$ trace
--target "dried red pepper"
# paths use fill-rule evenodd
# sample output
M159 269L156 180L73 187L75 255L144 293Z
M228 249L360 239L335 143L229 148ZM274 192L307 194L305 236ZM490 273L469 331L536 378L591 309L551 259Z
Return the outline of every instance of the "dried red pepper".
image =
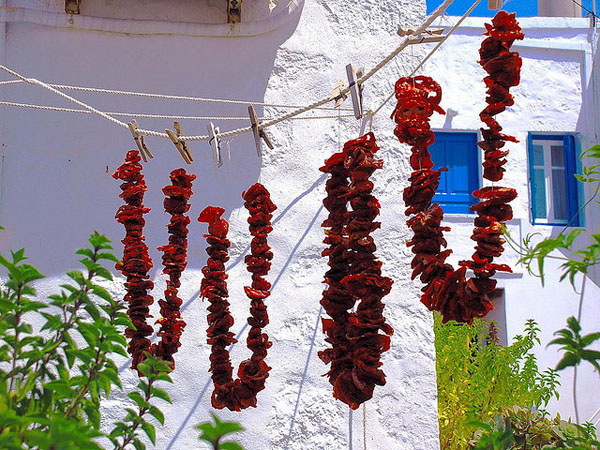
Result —
M510 48L515 40L522 40L524 36L514 14L510 14L500 10L492 20L492 24L486 24L486 33L487 37L482 43L480 50L480 64L489 75L484 79L487 89L486 101L488 105L480 114L481 120L487 125L487 129L482 129L483 140L477 144L484 150L483 177L492 181L498 181L502 179L508 151L502 149L507 141L518 142L515 138L501 133L502 128L493 116L505 111L506 107L514 104L513 96L509 92L510 88L519 84L522 60L518 52L511 52Z
M326 185L327 196L323 203L329 211L329 217L321 225L328 228L324 242L330 246L322 254L329 257L330 270L324 275L328 288L324 291L321 303L331 319L323 319L323 330L331 347L319 352L319 357L331 367L327 375L334 388L333 396L355 409L372 397L375 385L385 385L385 373L380 369L382 352L388 351L393 330L384 320L382 298L391 291L392 279L381 276L381 264L374 255L376 247L371 233L380 227L380 223L374 220L379 214L380 204L372 194L373 184L369 179L375 170L380 169L384 163L373 156L378 150L373 132L346 143L342 152L333 155L320 170L331 175ZM355 312L350 311L357 301L359 302Z
M429 118L434 111L440 112L441 88L431 79L426 77L400 78L396 84L396 95L398 103L393 115L396 123L395 133L399 140L412 146L410 163L414 171L409 179L411 185L403 191L408 215L415 214L406 221L415 235L407 244L415 255L412 262L412 279L419 277L424 284L421 300L429 309L439 311L445 322L449 320L471 323L474 317L484 317L494 306L489 297L496 287L496 282L492 277L499 271L512 271L508 265L493 263L493 259L502 254L504 241L502 234L503 223L512 218L512 209L509 204L517 195L515 189L500 187L485 187L472 193L481 201L469 208L478 214L472 238L477 243L471 260L461 262L457 270L445 261L451 253L443 236L448 227L442 227L443 210L431 201L438 186L441 169L434 171L428 148L435 140L429 125ZM517 141L512 137L499 133L502 129L493 117L515 102L507 89L518 84L520 77L521 59L518 53L508 51L514 40L524 38L514 16L501 10L492 21L492 25L486 25L488 38L483 41L480 52L482 65L489 74L485 81L488 88L487 106L480 116L489 128L481 130L485 140L477 144L485 151L484 177L496 182L502 178L507 151L500 151L506 140ZM466 279L467 268L475 272L472 278Z
M137 369L138 364L145 359L145 352L151 351L151 342L149 338L153 331L152 326L147 323L149 315L149 307L153 302L153 298L149 293L153 288L153 283L149 278L148 272L152 267L152 261L149 256L143 233L145 222L143 215L151 210L143 206L144 191L148 190L141 170L140 157L137 150L132 150L127 153L124 163L113 173L113 178L122 180L120 197L126 202L118 210L116 214L117 221L125 226L126 236L122 241L124 245L123 261L115 266L126 278L125 286L127 291L124 299L128 306L127 312L135 328L126 328L125 335L129 339L128 352L132 357L132 368Z
M177 352L180 345L179 341L186 324L181 317L180 309L182 302L178 295L178 289L181 285L180 277L187 265L187 241L189 217L185 215L189 210L190 206L188 202L192 194L192 183L196 176L192 174L187 174L184 169L175 169L170 174L171 184L162 189L166 197L164 201L165 211L172 216L168 225L169 244L157 248L162 252L163 271L168 277L164 300L159 300L161 318L156 322L160 324L158 335L161 339L159 343L152 345L152 354L170 362L172 369L176 368L172 355Z
M229 259L227 255L230 243L227 239L228 223L220 217L224 212L223 208L208 207L201 213L198 220L209 224L207 237L209 258L206 265L202 270L204 275L201 287L201 295L210 301L208 321L209 327L207 332L208 342L212 347L210 361L214 391L211 399L213 407L221 409L226 407L234 412L249 407L257 407L257 393L264 389L266 379L270 368L264 361L271 343L262 329L268 324L267 310L263 300L270 295L270 283L263 278L268 274L273 256L267 241L268 234L272 231L271 220L273 211L277 208L270 199L270 194L263 185L257 183L243 193L246 207L250 213L249 228L252 235L251 252L245 259L247 269L252 275L252 285L243 289L251 301L248 323L251 327L247 340L247 346L252 352L251 357L240 364L237 374L238 378L233 380L233 371L227 347L236 341L233 334L229 331L234 322L229 309L228 295L224 263Z

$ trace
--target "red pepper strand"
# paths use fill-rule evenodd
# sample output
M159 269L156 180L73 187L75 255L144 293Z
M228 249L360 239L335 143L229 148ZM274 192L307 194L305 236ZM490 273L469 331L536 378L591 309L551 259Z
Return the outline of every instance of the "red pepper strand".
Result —
M496 281L492 279L497 271L511 271L510 266L493 264L493 258L501 255L503 251L502 224L512 218L512 208L507 204L516 197L516 191L510 188L496 187L486 187L473 192L474 197L483 200L469 208L478 214L472 239L478 244L471 260L460 262L460 268L456 270L445 262L452 250L441 250L448 245L443 236L443 231L449 231L449 227L442 227L443 211L437 204L430 204L439 183L439 171L430 170L433 166L428 148L435 140L429 126L429 117L435 110L440 111L441 90L433 79L415 78L401 78L396 85L396 95L398 103L393 115L397 124L395 133L399 140L412 145L411 165L415 170L409 179L410 185L404 192L404 199L407 206L407 215L414 214L407 222L414 234L413 239L407 243L415 254L411 266L413 270L412 278L419 276L424 285L421 301L431 310L436 310L442 313L444 321L453 320L470 323L476 317L484 317L494 306L489 297L496 287ZM509 48L514 39L523 38L513 15L500 12L493 21L493 26L486 25L490 38L485 40L481 50L482 60L494 60L491 40L504 36L508 40L497 45L505 49ZM513 139L501 134L496 122L490 122L490 109L486 109L481 118L490 126L490 130L482 130L485 140L478 145L486 151L486 145L495 145L496 150L504 145L503 139ZM502 71L496 67L492 72L498 75L498 84L505 87L519 80L520 59L517 54L509 59L516 63ZM495 159L498 153L488 152L484 164L488 174L494 173L493 180L501 179L505 162ZM473 269L474 277L468 280L465 276L467 268ZM495 88L493 92L499 91L494 83L487 77L486 84Z
M161 339L159 343L152 346L152 354L170 362L172 369L176 368L172 354L177 352L180 345L180 339L186 324L181 318L180 309L182 302L178 295L178 289L181 285L180 278L187 265L188 231L187 226L190 222L189 217L185 215L189 210L190 206L188 202L192 194L192 183L196 176L192 174L187 174L184 169L175 169L170 174L171 184L162 189L165 196L164 205L166 212L172 215L168 226L169 244L157 248L162 252L163 272L168 276L164 300L159 300L161 318L156 322L160 324L158 335Z
M328 218L322 223L322 227L326 228L324 242L329 247L322 251L322 256L327 257L330 268L326 273L324 282L328 286L323 292L320 302L329 318L322 318L323 331L326 336L325 340L331 347L318 352L318 356L326 364L330 364L330 369L327 374L330 383L334 385L342 372L352 367L352 353L350 344L347 337L348 320L350 316L350 310L355 306L355 299L341 282L350 272L348 260L348 249L349 241L346 228L349 217L347 195L349 191L349 172L345 164L347 153L346 145L343 151L332 155L319 170L330 175L325 187L327 195L323 202L324 206L329 212Z
M381 299L390 292L393 280L381 275L381 262L375 257L376 245L371 234L380 227L381 223L373 220L379 215L380 205L377 199L372 195L373 183L369 179L376 169L382 169L383 161L375 158L374 154L379 150L373 132L345 144L346 157L345 166L349 171L351 183L346 197L351 207L346 228L348 236L348 247L347 260L349 264L349 274L341 280L342 284L358 303L356 311L349 314L346 337L350 345L351 366L341 372L334 384L334 396L354 409L358 408L360 404L372 398L375 385L382 385L386 383L385 375L381 368L381 355L390 348L390 336L394 331L385 321L383 314L384 305Z
M121 241L124 245L124 252L122 262L117 264L116 268L127 278L125 285L127 292L124 298L128 305L127 313L135 327L125 329L125 335L129 339L128 352L132 357L132 368L137 369L138 364L145 359L145 352L149 352L151 348L151 342L148 338L154 330L147 322L149 315L149 307L153 302L153 298L149 293L153 288L153 283L149 278L148 272L152 267L152 261L149 256L143 233L145 222L143 215L151 210L143 206L143 197L147 187L141 170L140 157L137 150L132 150L127 153L124 163L113 173L113 178L122 180L120 197L126 202L118 210L115 216L118 222L124 225L126 232L126 237Z
M484 150L483 177L492 181L498 181L502 179L508 151L502 149L507 141L518 142L514 137L501 133L502 128L493 116L504 111L506 107L514 105L514 100L509 91L510 87L517 86L520 82L520 71L523 61L517 52L511 52L510 48L515 40L522 40L524 36L514 14L510 14L500 10L492 20L492 24L486 24L486 31L485 35L490 36L482 42L480 50L480 64L489 75L484 79L487 89L486 101L488 105L480 114L480 118L489 128L481 128L483 140L477 144Z
M211 401L213 406L218 409L226 408L236 411L257 405L257 393L264 389L266 379L270 368L264 361L271 343L262 329L268 324L267 310L263 300L270 295L270 283L264 279L270 268L273 255L267 242L267 236L272 230L271 221L272 213L277 207L271 202L269 193L262 185L257 183L243 193L246 208L250 211L249 226L252 235L251 252L245 259L248 271L252 273L252 283L250 287L245 287L245 292L251 301L249 323L251 327L247 340L247 346L252 352L251 357L240 364L237 374L238 378L234 380L232 376L233 371L227 346L237 341L229 331L234 322L229 310L229 303L224 299L228 296L224 263L228 260L227 253L229 242L226 238L228 223L219 217L225 212L222 208L208 207L201 213L199 221L209 223L208 247L209 259L203 270L204 277L202 281L201 295L210 301L208 321L208 343L212 345L211 358L211 367L214 390Z

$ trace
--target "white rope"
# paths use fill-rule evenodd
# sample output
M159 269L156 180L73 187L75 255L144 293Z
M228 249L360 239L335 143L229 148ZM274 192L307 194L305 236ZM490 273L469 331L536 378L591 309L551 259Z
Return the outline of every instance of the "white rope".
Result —
M444 36L444 37L429 53L417 66L408 76L411 77L415 75L424 65L439 48L445 43L449 36L453 34L459 26L472 12L479 4L482 0L476 0L472 5ZM383 102L378 108L373 111L373 116L377 114L394 96L396 92L392 92Z
M166 115L139 113L117 112L105 112L109 115L119 117L140 118L165 119L182 120L208 120L231 121L247 121L250 119L246 116L234 117L208 116L193 116L171 115ZM0 105L31 109L84 114L95 114L87 110L66 108L13 102L0 101ZM340 117L347 118L354 117L353 113L343 115L306 116L292 118L291 120L331 119L336 119ZM269 118L261 118L258 120L272 120Z
M49 86L59 90L69 90L96 93L112 94L116 95L133 96L151 98L173 100L213 103L234 104L261 106L275 108L285 108L289 109L298 108L302 106L294 105L275 104L269 103L240 100L222 99L174 95L128 91L89 87L76 86L57 84L52 84L48 83ZM27 83L27 79L23 80L18 80L4 81L0 82L0 86ZM340 108L329 107L320 107L319 109L332 111ZM341 108L344 111L353 111L349 108Z
M445 0L415 31L401 41L400 45L372 69L359 79L357 83L363 83L371 77L410 44L411 39L423 32L435 19L441 15L454 0ZM128 125L109 115L70 96L59 91L57 87L52 86L34 78L27 78L1 64L0 69L26 83L37 85L46 89L117 125L129 130ZM330 96L303 107L298 108L280 117L261 124L258 128L263 129L293 118L311 110L316 109L331 101ZM92 88L75 87L71 86L72 89L90 92L117 93L123 95L137 95L150 96L156 98L220 102L224 101L219 99L201 99L192 97L176 96L170 96L159 94L143 94L131 92ZM220 133L217 137L222 138L231 137L252 131L252 127L248 126ZM139 135L169 139L167 133L144 129L138 129ZM198 135L196 136L181 136L180 140L191 141L210 140L209 135ZM342 91L343 95L349 93L349 86ZM241 103L233 100L225 100L225 102ZM62 88L67 88L63 85L53 85ZM250 101L244 104L252 104ZM477 0L477 4L482 0Z

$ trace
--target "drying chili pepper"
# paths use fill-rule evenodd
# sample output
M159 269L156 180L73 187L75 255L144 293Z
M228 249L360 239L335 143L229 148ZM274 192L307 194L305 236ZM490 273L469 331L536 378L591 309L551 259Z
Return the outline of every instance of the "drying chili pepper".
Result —
M324 276L328 287L324 292L321 303L331 319L323 319L323 330L331 347L319 352L319 357L331 367L327 375L334 388L333 396L356 410L364 402L372 398L375 385L385 385L385 375L381 368L381 354L389 349L392 329L385 321L383 314L384 305L381 299L391 291L392 279L381 276L381 263L375 256L376 244L370 234L381 226L374 220L379 214L380 204L372 194L373 184L369 179L375 170L382 168L383 162L374 156L378 149L373 132L347 143L342 152L333 155L320 170L331 175L326 185L327 196L323 203L330 213L328 219L323 222L323 227L329 227L324 243L330 245L322 254L329 257L330 270ZM358 305L355 312L350 311L357 301Z
M492 24L486 24L486 33L487 37L482 43L480 50L480 64L488 74L484 81L487 88L487 94L486 101L488 105L480 114L481 120L487 125L488 129L482 129L483 140L478 145L484 150L483 177L492 181L499 181L503 176L508 151L502 149L507 141L518 142L514 137L500 133L503 129L496 120L495 116L514 104L514 100L509 91L510 87L517 86L520 81L520 72L522 60L518 52L511 52L510 48L515 40L522 40L524 36L514 14L510 14L500 10L492 20Z
M451 253L443 236L450 228L441 226L443 210L431 201L439 184L440 172L447 169L432 170L433 164L428 149L435 139L429 125L429 118L434 111L440 112L441 90L435 81L427 77L399 78L395 88L398 103L393 115L396 125L395 133L399 140L412 146L410 162L413 172L409 179L410 185L403 191L407 215L414 215L406 221L414 236L407 244L415 255L411 263L413 279L419 277L423 284L421 300L430 310L440 311L444 322L451 320L469 323L476 317L484 317L494 306L489 296L495 290L496 282L492 277L499 271L512 271L506 264L494 264L493 259L503 253L503 223L512 218L512 209L509 203L518 195L514 189L502 187L485 187L472 193L480 201L469 208L479 215L474 222L475 227L471 239L476 242L475 251L470 261L461 261L457 270L445 261ZM486 28L489 36L483 43L480 51L481 63L490 75L485 80L488 91L488 106L480 117L490 129L482 129L483 141L478 144L485 152L484 177L497 182L502 178L507 151L500 151L507 140L516 141L513 137L499 133L502 129L493 117L515 102L507 89L519 83L521 62L520 55L508 51L514 40L524 38L514 16L501 11ZM469 279L465 278L467 269L471 269L475 275Z
M251 253L245 257L247 269L252 275L252 284L243 289L250 300L250 316L247 321L251 328L246 343L252 353L251 357L240 364L237 372L238 378L233 380L233 371L227 347L236 341L233 334L229 331L234 322L229 310L228 295L224 263L229 259L227 255L229 244L227 239L228 223L220 217L224 212L223 208L208 207L200 214L199 221L208 223L209 235L205 235L209 244L207 266L202 269L204 276L201 287L201 296L209 299L208 342L211 346L211 369L214 388L211 402L214 408L227 408L233 411L239 411L248 407L257 407L257 393L264 389L270 368L264 361L267 355L267 349L272 345L267 335L261 331L268 323L267 309L264 301L270 294L271 284L263 278L268 274L273 256L267 241L268 234L272 231L271 220L276 207L271 201L269 193L263 185L257 183L242 194L250 216L248 220L250 232L253 237L251 244Z
M125 335L129 339L128 352L132 357L132 368L137 369L138 364L145 359L145 352L151 351L151 342L148 338L154 330L147 322L149 315L149 307L153 302L153 298L149 293L153 288L153 283L149 278L148 272L152 267L152 261L149 256L143 233L145 222L143 215L151 210L143 206L144 191L148 190L141 170L140 157L137 150L132 150L127 153L124 163L113 173L113 178L122 180L120 197L126 202L118 210L116 214L117 222L123 224L127 234L122 241L124 247L123 261L115 266L126 278L125 286L127 291L124 300L128 305L127 313L135 327L125 329Z
M190 206L188 202L192 194L192 183L197 176L188 173L183 169L175 169L170 174L171 184L162 189L166 197L164 201L165 211L172 216L168 225L169 239L169 244L157 248L162 252L163 271L168 277L164 300L159 300L161 318L156 322L160 324L158 335L161 339L159 343L152 346L152 354L170 362L172 369L176 368L172 355L177 352L180 345L179 341L186 324L181 317L180 309L182 302L178 295L178 289L181 285L180 277L187 265L187 241L189 217L185 215L189 210Z

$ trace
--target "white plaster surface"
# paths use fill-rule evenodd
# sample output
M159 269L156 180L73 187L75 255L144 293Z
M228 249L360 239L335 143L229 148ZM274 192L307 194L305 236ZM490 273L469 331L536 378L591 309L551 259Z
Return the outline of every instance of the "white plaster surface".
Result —
M187 323L170 392L175 404L165 407L166 425L158 431L156 449L204 449L193 426L210 418L209 348L206 343L206 303L197 298L205 257L204 226L194 221L198 214L208 204L225 206L231 226L230 292L236 332L242 329L249 306L241 288L250 280L241 260L250 241L240 192L258 180L267 185L277 206L271 242L275 256L270 278L274 285L268 304L271 323L266 330L274 343L267 360L273 368L265 390L259 394L259 407L239 413L220 412L221 418L239 420L248 429L239 438L247 450L363 448L363 410L356 411L349 427L349 408L332 398L329 382L321 376L328 369L315 354L325 346L319 323L319 301L326 264L321 255L323 234L320 224L327 214L321 205L325 178L317 169L346 139L358 137L358 122L353 119L287 122L268 131L276 149L257 159L251 134L223 143L232 155L220 169L215 168L207 142L190 144L196 159L190 170L197 174L191 212L189 266L182 280L183 316ZM395 33L399 24L419 25L425 10L424 1L307 1L300 17L269 34L248 38L200 38L169 36L141 36L56 29L32 24L7 23L4 64L24 74L50 82L152 92L299 104L303 105L329 94L339 79L345 78L345 64L371 67L401 41ZM61 281L60 275L75 266L73 253L94 229L109 235L120 252L124 230L112 218L120 204L118 184L110 176L134 144L129 133L99 118L3 108L2 135L2 195L0 205L1 251L25 246L33 264L49 277L38 285L40 294L50 294ZM401 194L408 168L404 153L393 136L390 119L382 114L374 123L386 168L374 177L382 207L382 228L377 234L384 273L396 281L387 301L386 316L395 330L391 350L382 357L389 383L377 390L366 411L367 448L396 449L433 449L438 446L432 317L417 301L418 284L411 283ZM143 169L149 186L145 202L150 207L145 234L154 261L155 297L160 297L164 285L157 248L166 242L168 216L163 212L161 188L168 183L168 172L183 163L170 141L148 139L155 158ZM74 96L104 110L193 115L246 115L246 106L176 102L78 93ZM395 79L416 64L424 49L412 49L394 61L365 88L365 99L374 106L387 96ZM3 88L2 97L13 101L71 106L38 88L24 85ZM123 394L105 403L105 424L121 417L126 404ZM243 335L231 353L235 365L248 356ZM160 130L173 125L166 120L138 119L141 127ZM182 121L183 133L206 134L204 123ZM126 391L136 383L136 377L122 360ZM86 0L99 17L112 3ZM108 288L116 294L124 294L120 279ZM222 130L243 124L218 122ZM162 0L169 10L178 2ZM145 0L129 1L143 7ZM282 113L271 108L265 115Z
M599 74L592 72L591 48L592 34L587 20L567 18L526 18L521 21L527 38L522 42L517 42L514 47L523 57L521 85L513 89L515 105L497 117L506 132L517 137L521 143L507 145L511 152L508 158L507 171L501 184L518 189L519 197L512 203L516 217L507 227L513 238L519 240L532 233L540 233L535 240L560 234L562 227L531 225L529 214L529 194L527 164L527 132L576 133L578 144L583 150L597 142L597 116L595 103L599 93L592 88ZM543 288L539 279L529 276L524 266L514 266L519 254L508 249L499 260L512 265L516 276L502 277L498 286L504 288L508 339L520 334L527 319L535 319L541 329L541 345L536 350L539 368L554 367L561 357L556 346L545 349L554 331L566 327L566 317L577 316L579 298L567 281L560 283L560 261L549 259L545 265L546 280ZM480 81L486 74L476 62L485 18L469 18L432 59L423 72L436 78L444 90L443 107L455 109L459 113L449 122L439 115L432 123L437 129L477 131L481 126L478 115L485 105L484 85ZM578 396L581 421L588 420L600 405L600 397L591 393L600 392L600 379L590 365L582 364L578 374ZM600 330L600 295L598 271L593 269L586 284L582 313L583 334ZM453 261L464 259L472 254L472 242L467 238L473 222L463 217L446 221L454 229L448 236L449 246L454 249ZM551 402L550 409L564 417L574 416L572 393L572 368L561 372L560 400ZM585 217L587 230L599 233L600 208L592 203ZM440 19L439 24L446 26L455 20ZM577 278L575 285L580 291L582 279ZM580 239L579 246L585 245L589 241ZM592 193L586 187L586 199ZM551 256L570 256L557 253Z
M221 169L214 167L208 144L201 142L190 145L196 160L190 170L197 174L191 212L194 219L207 204L225 206L231 226L230 290L236 331L241 330L249 309L241 288L249 279L241 261L249 243L241 192L257 180L267 185L277 206L271 242L275 255L271 278L274 288L268 304L271 323L267 330L274 343L267 360L273 368L265 390L259 394L259 407L239 413L220 412L222 418L240 420L248 430L240 437L246 449L326 449L363 448L363 410L354 413L349 427L349 410L331 397L331 387L321 375L327 370L315 353L325 346L319 323L319 303L325 260L321 258L324 180L317 167L345 140L358 136L358 123L353 119L287 122L267 130L276 148L257 159L251 135L239 136L223 146L232 154ZM49 82L151 92L300 104L328 95L336 82L345 78L346 63L370 68L398 44L397 25L418 25L425 10L424 1L316 0L305 3L301 16L272 33L248 38L204 38L177 36L141 36L56 29L32 24L8 23L0 38L2 62L22 73ZM133 144L130 134L97 117L3 108L0 112L2 144L0 223L7 228L0 241L1 252L26 246L32 262L50 277L38 285L41 294L51 294L61 281L60 274L74 267L73 253L94 229L109 235L119 251L123 230L112 218L120 203L118 185L110 176ZM367 448L428 450L437 448L436 388L431 314L418 302L418 283L410 281L410 252L403 243L409 238L401 195L409 170L406 147L400 146L393 134L390 103L372 123L386 167L375 176L376 190L382 204L382 229L376 234L384 273L396 280L385 313L395 330L391 350L382 357L389 384L377 390L366 408ZM588 89L583 51L525 48L522 85L515 90L516 106L499 118L507 131L522 140L512 148L505 184L518 188L516 218L508 227L519 238L531 232L557 233L559 229L529 225L525 142L528 131L580 132L584 148L595 136L590 103L582 104L582 92ZM190 259L181 289L186 327L171 389L174 405L165 407L166 424L158 433L157 449L203 448L192 425L208 420L210 408L209 349L205 342L206 304L197 298L205 252L204 227L193 220L190 229ZM482 19L471 19L421 71L438 79L444 90L443 107L459 111L451 123L437 116L434 127L477 131L479 111L484 107L483 70L477 65ZM521 332L526 319L535 318L541 326L543 346L577 309L578 297L566 283L557 283L558 266L549 261L546 287L517 267L517 277L499 280L505 290L509 338ZM168 183L168 172L183 163L169 141L147 140L156 157L144 169L149 188L145 203L151 207L145 233L154 261L155 297L159 297L164 287L157 247L165 243L167 215L163 213L161 187ZM193 115L246 115L246 106L174 102L78 93L74 96L104 110ZM584 19L524 19L529 38L589 48L589 31ZM409 48L364 86L366 105L375 108L390 93L397 76L407 74L424 54L424 48ZM66 102L30 85L0 88L6 100L71 107ZM454 231L447 236L456 260L471 256L470 219L455 217L447 221ZM598 407L598 376L585 368L580 373L580 409L584 420ZM583 325L587 331L600 329L598 277L586 287ZM564 416L572 415L569 371L562 376L561 400L551 405ZM105 403L106 423L121 417L125 403L123 394ZM540 367L554 366L559 356L555 349L539 348L537 354ZM98 16L115 14L110 1L85 0ZM184 134L205 134L205 123L183 121ZM139 119L140 126L160 130L172 125L164 120ZM243 335L231 354L235 364L247 357ZM137 382L123 360L126 390ZM52 10L57 2L37 0L30 7ZM124 16L149 3L143 0L131 0ZM172 12L173 0L152 0L154 7L161 3ZM508 250L502 260L514 264L518 256ZM259 108L259 114L277 115L283 110ZM599 218L588 215L588 226L596 230ZM120 280L108 288L122 296ZM220 124L222 131L242 124L229 122Z

